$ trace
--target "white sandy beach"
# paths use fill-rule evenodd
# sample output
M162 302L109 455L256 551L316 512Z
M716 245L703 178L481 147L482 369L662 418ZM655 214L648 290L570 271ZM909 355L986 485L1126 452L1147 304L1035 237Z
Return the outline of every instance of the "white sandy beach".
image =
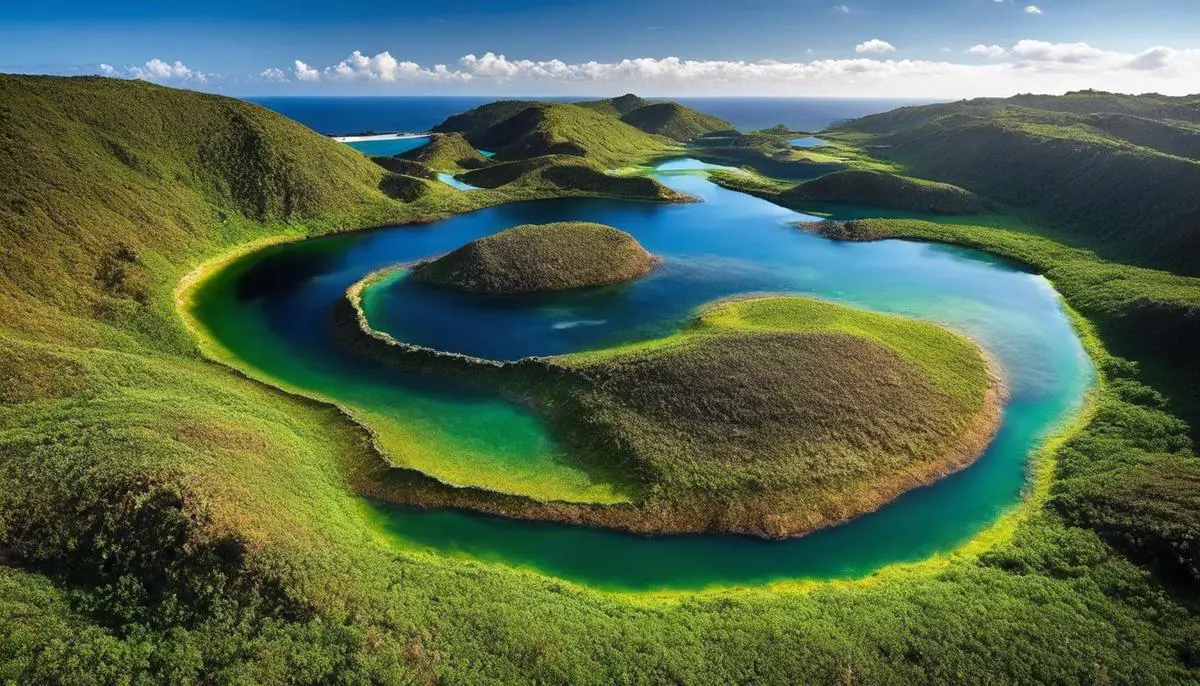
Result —
M405 139L427 138L430 134L424 133L388 133L386 134L356 136L336 136L332 137L333 140L346 143L369 141Z

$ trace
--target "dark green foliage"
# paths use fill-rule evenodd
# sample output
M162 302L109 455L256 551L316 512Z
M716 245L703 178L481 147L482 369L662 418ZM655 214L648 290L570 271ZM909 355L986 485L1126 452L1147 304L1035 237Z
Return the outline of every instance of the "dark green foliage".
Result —
M432 129L434 133L459 133L471 139L481 134L491 127L509 118L538 103L534 101L514 100L501 100L480 106L462 114L453 115Z
M604 285L636 278L654 267L656 260L629 234L604 225L580 222L564 222L555 224L518 226L475 240L439 259L424 264L412 270L412 278L428 284L472 292L502 294L525 293Z
M598 164L589 160L569 155L548 155L497 164L463 174L459 177L466 183L483 188L550 188L565 191L633 199L679 201L688 200L685 196L669 189L654 179L643 176L620 176L606 173Z
M867 117L832 129L876 146L871 152L902 163L913 173L958 185L997 201L1031 210L1041 219L1078 243L1097 249L1103 256L1194 275L1200 273L1200 262L1191 257L1200 252L1200 199L1193 190L1200 186L1200 162L1175 155L1191 151L1196 137L1187 129L1170 126L1172 120L1196 121L1200 116L1195 100L1145 96L1121 96L1091 92L1055 97L1016 97L1008 101L980 100L913 108Z
M1139 381L1138 366L1120 358L1102 359L1102 370L1110 385L1087 429L1060 449L1054 504L1070 523L1091 527L1136 558L1166 569L1169 578L1194 589L1199 585L1197 545L1200 502L1194 486L1200 479L1200 461L1193 454L1188 424L1164 411L1165 397ZM817 228L821 233L845 240L870 240L896 237L954 243L986 250L1044 271L1073 306L1097 323L1119 350L1138 355L1144 365L1172 369L1184 375L1181 386L1194 393L1195 366L1191 348L1156 348L1155 331L1187 331L1177 320L1178 312L1193 312L1200 299L1200 281L1101 261L1085 251L1068 248L1039 237L983 227L944 225L913 221L870 220L860 222L826 223ZM1133 311L1135 322L1125 320Z
M643 106L626 112L621 116L621 120L645 132L665 136L674 140L685 142L709 133L728 130L733 128L730 123L721 119L701 113L673 102L665 102Z
M448 189L410 208L380 193L383 171L363 156L251 104L128 81L1 76L0 81L0 586L0 681L7 683L815 683L1195 683L1200 677L1200 628L1193 609L1124 557L1158 559L1186 575L1190 464L1179 425L1159 407L1162 398L1113 364L1100 402L1113 407L1059 452L1059 472L1074 483L1057 488L1055 508L1035 512L979 562L968 555L926 567L887 571L866 583L821 584L805 592L758 590L630 600L497 565L395 551L381 546L355 509L352 483L376 465L369 438L334 410L275 391L201 359L173 309L172 288L196 264L245 241L404 221L472 207ZM1191 282L1105 262L1047 241L1001 240L981 229L925 235L993 250L1046 270L1074 307L1107 328L1134 321L1176 348L1174 317L1189 322ZM1146 371L1157 357L1171 377L1189 378L1174 368L1194 346L1171 355L1135 354Z
M436 180L437 176L434 170L423 164L395 156L372 156L371 160L386 170L395 173L428 180Z
M779 192L778 199L783 206L798 208L812 202L851 204L902 210L918 213L958 215L985 214L991 209L989 203L970 192L957 187L889 173L863 170L846 170L832 173Z
M397 158L417 162L429 168L440 170L472 169L484 166L488 163L487 158L482 155L460 134L446 133L434 133L426 145L398 154Z
M414 202L430 192L429 182L418 178L389 172L381 179L379 187L382 192L389 197L402 202Z
M628 93L621 96L606 99L586 101L582 101L574 104L618 117L622 116L634 110L647 106L650 102L632 93Z

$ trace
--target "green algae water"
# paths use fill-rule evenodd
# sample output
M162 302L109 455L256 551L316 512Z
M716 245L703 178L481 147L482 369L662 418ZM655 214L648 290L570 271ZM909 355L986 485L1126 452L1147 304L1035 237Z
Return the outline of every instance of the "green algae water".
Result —
M833 242L798 231L790 224L813 218L711 184L692 162L676 162L656 174L663 183L706 201L686 206L591 200L564 200L512 204L419 226L380 229L273 246L240 259L199 288L194 313L203 327L243 368L305 394L341 404L369 425L394 463L419 469L451 483L585 502L619 502L630 497L625 488L579 469L547 435L537 417L494 396L437 379L408 377L346 354L331 327L332 312L348 286L377 268L445 253L475 238L518 224L573 220L599 221L629 232L665 263L645 278L618 286L533 296L481 297L419 287L400 276L379 281L364 292L363 306L373 326L409 342L496 359L572 352L669 334L685 324L697 307L717 298L746 293L797 293L943 323L976 339L999 361L1012 394L997 437L973 466L902 497L872 514L792 541L763 541L747 537L706 535L644 537L560 524L508 520L449 510L425 511L364 502L365 517L395 547L518 566L601 588L628 590L677 589L861 576L888 564L918 561L968 541L1021 498L1030 454L1073 414L1093 380L1093 370L1053 288L1042 278L976 252L899 240L862 244Z

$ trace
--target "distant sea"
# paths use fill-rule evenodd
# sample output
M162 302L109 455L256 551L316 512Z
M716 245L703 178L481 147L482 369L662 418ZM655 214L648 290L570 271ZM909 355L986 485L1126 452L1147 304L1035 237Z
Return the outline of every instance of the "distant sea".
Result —
M300 122L321 133L329 135L346 135L370 131L381 132L425 132L447 117L486 103L513 96L276 96L246 98ZM782 124L797 130L816 131L838 122L907 105L936 102L931 100L856 98L789 98L705 97L701 98L672 98L678 102L729 121L742 130L754 130ZM587 98L542 98L533 99L570 102Z

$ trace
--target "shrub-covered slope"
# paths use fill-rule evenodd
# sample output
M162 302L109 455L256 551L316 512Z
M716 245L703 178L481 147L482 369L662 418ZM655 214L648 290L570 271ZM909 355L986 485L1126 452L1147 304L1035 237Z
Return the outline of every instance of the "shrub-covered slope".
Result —
M1164 132L1164 122L1200 118L1200 108L1194 100L1087 93L1066 95L1060 100L1049 97L1020 97L1007 101L983 100L898 110L840 125L833 130L873 143L875 153L903 163L912 173L958 185L997 201L1030 209L1045 223L1107 257L1159 267L1186 274L1200 274L1200 261L1191 258L1200 250L1200 197L1193 190L1200 185L1200 161L1163 152L1163 147L1184 153L1189 137L1186 130Z
M733 129L732 124L716 117L699 112L673 102L666 102L646 105L626 112L621 116L621 120L645 132L664 136L680 142L690 141L705 134Z
M975 677L1004 683L1195 683L1200 626L1184 585L1165 589L1138 551L1104 541L1185 542L1187 491L1165 498L1158 487L1185 483L1165 471L1137 478L1164 463L1195 464L1183 429L1125 362L1106 359L1100 413L1058 450L1056 480L1100 487L1107 498L1086 518L1064 497L1045 509L1037 498L991 538L934 564L885 571L866 582L822 585L802 594L783 589L716 592L673 600L629 599L498 565L385 549L349 492L387 467L371 452L371 438L333 410L264 386L202 359L173 309L175 285L197 265L243 243L412 219L459 209L497 194L443 190L413 205L394 202L377 189L385 173L364 157L247 103L132 82L0 76L0 547L0 681L20 683L470 683L485 682L608 683L962 683ZM1093 258L1082 267L1050 250L1042 269L1070 265L1052 276L1072 304L1106 302L1115 289L1186 290Z
M789 207L800 207L807 203L832 203L853 204L923 213L955 215L982 214L989 211L989 204L975 194L955 186L890 173L862 170L847 170L832 173L778 192L779 203Z
M513 192L523 188L556 189L563 191L635 199L670 201L675 202L686 201L691 198L666 187L656 180L645 176L620 176L607 173L594 161L569 155L546 155L516 161L500 163L462 174L461 179L466 183L483 188L501 188Z
M434 133L426 145L398 154L397 158L417 162L433 169L447 171L478 168L487 164L488 160L482 155L461 134L445 133Z
M427 284L479 293L509 294L559 290L616 283L636 278L652 269L657 261L629 234L605 225L583 222L564 222L555 224L518 226L473 241L438 259L423 264L412 271L412 278Z

